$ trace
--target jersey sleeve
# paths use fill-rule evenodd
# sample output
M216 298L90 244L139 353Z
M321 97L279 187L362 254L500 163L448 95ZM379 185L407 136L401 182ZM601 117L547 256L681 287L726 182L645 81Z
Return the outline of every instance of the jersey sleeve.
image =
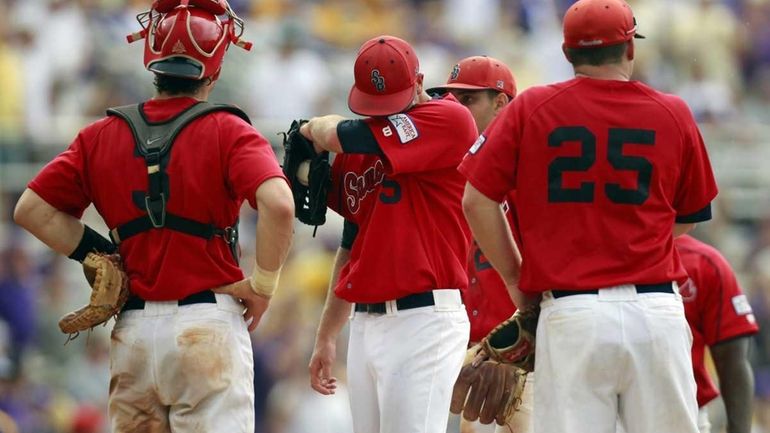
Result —
M730 266L721 255L714 254L709 256L707 261L708 265L703 265L700 280L696 282L700 295L704 295L702 307L704 341L709 346L743 335L756 333L758 329L751 307L736 278Z
M409 111L381 118L369 118L361 120L367 124L378 144L383 156L386 172L391 175L444 169L457 166L462 159L463 155L476 137L477 133L474 120L467 108L453 101L441 100L423 103Z
M513 100L492 122L484 132L477 139L468 151L458 169L474 187L487 197L498 202L502 202L508 192L515 188L518 135L515 131L516 123L514 117L516 113Z
M674 206L677 213L678 222L699 222L710 218L710 213L701 213L717 195L717 186L704 142L700 132L691 113L682 101L680 107L682 120L684 151L679 183L675 197ZM686 216L696 216L695 220L687 219ZM702 218L697 218L697 214L703 214Z
M278 177L286 179L278 163L275 155L268 141L250 125L234 115L227 115L226 120L221 129L224 135L223 139L225 143L233 143L229 150L226 165L227 181L234 195L241 199L248 200L253 209L257 209L256 192L259 186L269 178Z
M87 131L82 130L68 148L50 162L29 182L28 187L37 194L46 202L58 210L78 218L91 203L90 192L88 188L87 175L85 168L85 144L88 136Z

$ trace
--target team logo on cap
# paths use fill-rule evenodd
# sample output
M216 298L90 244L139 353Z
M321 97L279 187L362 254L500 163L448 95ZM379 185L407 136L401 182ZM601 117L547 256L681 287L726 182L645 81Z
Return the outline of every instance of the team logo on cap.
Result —
M181 54L186 52L186 50L181 40L177 40L175 44L174 44L172 48L172 52L176 54Z
M455 64L451 72L450 79L452 80L456 80L458 77L460 72L460 68L459 64Z
M503 89L504 87L504 81L502 80L497 80L496 85L497 88Z
M373 69L371 73L371 81L372 83L375 87L378 92L383 92L385 89L385 81L383 76L381 76L380 71L377 69Z

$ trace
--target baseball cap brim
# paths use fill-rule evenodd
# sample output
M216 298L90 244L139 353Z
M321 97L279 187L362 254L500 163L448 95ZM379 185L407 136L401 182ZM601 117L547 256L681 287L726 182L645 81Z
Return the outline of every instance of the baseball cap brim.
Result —
M414 85L405 89L391 94L385 95L370 94L359 90L353 85L349 94L348 101L349 109L354 113L364 116L387 116L401 112L408 108L411 103L414 99Z
M201 79L203 72L203 67L198 63L190 59L183 57L171 57L153 62L148 65L147 69L158 74L184 78Z
M426 91L429 93L434 93L446 91L449 89L475 90L481 90L490 89L495 90L502 91L502 89L493 89L489 87L486 87L468 84L460 83L451 83L453 84L448 84L431 88Z

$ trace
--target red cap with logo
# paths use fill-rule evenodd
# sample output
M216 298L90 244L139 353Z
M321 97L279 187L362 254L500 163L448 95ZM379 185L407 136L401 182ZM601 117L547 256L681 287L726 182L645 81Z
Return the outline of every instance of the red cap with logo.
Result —
M563 23L564 41L564 46L570 48L589 48L616 45L630 40L634 38L645 38L637 33L637 24L630 7L624 0L580 0L569 7L565 14Z
M365 116L385 116L401 112L408 108L414 99L414 90L419 72L419 62L413 48L406 41L393 36L383 35L374 38L363 44L358 53L354 67L355 82L351 89L348 100L348 105L351 111L357 114Z
M449 76L445 85L439 86L428 90L429 93L434 90L457 89L480 90L488 89L497 90L506 94L511 98L515 97L517 91L514 76L508 67L502 62L494 58L485 56L472 56L464 59L454 66Z

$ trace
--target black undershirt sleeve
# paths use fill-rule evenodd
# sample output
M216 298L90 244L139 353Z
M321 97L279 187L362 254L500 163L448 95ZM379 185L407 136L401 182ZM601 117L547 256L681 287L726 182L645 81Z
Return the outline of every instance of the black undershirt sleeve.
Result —
M677 216L675 220L676 223L696 223L710 220L712 218L711 207L710 202L708 205L699 211L691 214Z
M362 120L343 120L337 126L337 134L340 140L343 153L372 154L382 155L382 152L373 134L366 123Z
M351 250L356 237L358 233L358 225L348 220L344 220L343 232L340 247L345 248L343 249Z

